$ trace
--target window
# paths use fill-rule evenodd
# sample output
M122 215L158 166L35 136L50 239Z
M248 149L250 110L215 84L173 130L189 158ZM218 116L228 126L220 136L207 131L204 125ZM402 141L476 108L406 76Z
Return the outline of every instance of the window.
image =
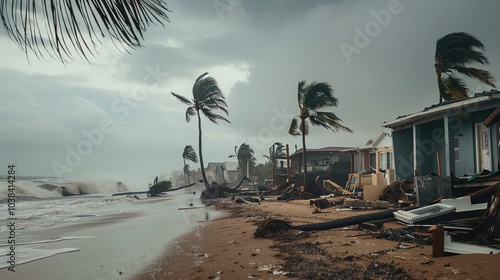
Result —
M394 169L394 159L393 152L391 151L387 152L381 152L379 155L379 168L384 170L387 169Z
M379 155L379 169L383 169L383 170L387 169L387 153L385 152L381 152Z
M454 155L455 161L459 161L460 160L459 145L459 137L454 137Z

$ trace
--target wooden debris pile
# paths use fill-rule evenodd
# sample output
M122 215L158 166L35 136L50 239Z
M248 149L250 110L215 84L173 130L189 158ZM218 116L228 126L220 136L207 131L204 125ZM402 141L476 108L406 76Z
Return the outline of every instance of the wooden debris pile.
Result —
M277 187L276 190L270 190L263 195L278 195L278 200L291 200L308 199L317 198L324 195L329 195L338 192L336 189L327 185L323 185L315 181L310 182L307 186L300 186L301 180L299 179L292 180L294 181L287 182Z

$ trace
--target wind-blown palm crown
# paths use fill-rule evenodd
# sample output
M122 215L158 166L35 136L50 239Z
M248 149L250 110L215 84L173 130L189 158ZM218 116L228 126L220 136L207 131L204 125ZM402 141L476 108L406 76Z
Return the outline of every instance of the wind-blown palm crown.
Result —
M485 64L489 64L489 61L483 53L484 49L484 45L475 37L467 33L461 32L447 34L443 37L439 38L436 44L435 59L435 70L437 75L440 97L440 101L445 100L459 100L467 98L469 90L464 80L453 75L457 73L479 81L484 84L494 87L495 80L491 73L485 70L465 66L468 64L474 63Z
M196 153L192 146L190 145L186 145L183 152L182 156L184 160L188 160L193 162L196 163L198 162L198 158Z
M305 80L298 83L298 103L300 112L299 115L293 118L290 128L289 133L296 136L309 134L309 128L308 121L315 126L322 126L335 132L342 130L348 132L352 132L350 129L340 124L341 120L335 113L327 111L317 111L329 107L338 107L338 99L333 96L333 90L329 84L322 82L313 82L308 85L307 86Z
M254 168L256 159L254 156L254 151L250 146L250 145L244 142L239 147L235 145L235 154L233 155L229 155L229 158L234 158L236 157L238 161L238 166L242 175L244 176L246 175L247 163L249 166L249 168Z
M216 80L208 75L208 71L197 78L193 86L192 92L193 98L190 100L173 92L170 93L184 104L188 105L185 115L186 121L190 123L192 116L197 116L198 120L199 142L199 157L202 175L206 188L210 187L207 180L205 172L202 151L202 140L201 117L200 112L212 122L216 124L219 119L231 123L226 118L213 112L213 110L221 110L228 116L227 104L223 95L219 88Z
M114 41L133 49L141 47L141 42L143 34L147 27L169 21L166 12L170 12L164 2L160 0L125 0L121 1L107 0L69 0L65 1L29 0L1 0L0 5L0 15L5 29L12 40L20 46L28 56L28 50L32 50L39 59L44 57L44 53L64 62L68 58L72 58L74 50L81 56L87 59L87 53L94 54L96 43L101 43L99 37L103 38L108 34Z
M309 122L315 126L321 126L334 132L342 131L349 132L353 131L347 127L340 124L342 120L334 113L330 111L318 111L330 107L338 107L338 99L333 96L333 90L328 83L320 82L312 82L307 85L305 80L298 83L298 95L299 115L293 118L288 133L295 136L302 135L303 153L304 185L306 185L307 175L307 164L306 151L305 136L309 134Z
M190 165L186 164L186 160L192 161L192 162L196 163L198 162L198 158L196 154L196 153L191 145L186 145L183 152L182 156L184 161L184 168L183 168L185 176L187 177L188 183L189 184L190 184L189 171L189 166Z

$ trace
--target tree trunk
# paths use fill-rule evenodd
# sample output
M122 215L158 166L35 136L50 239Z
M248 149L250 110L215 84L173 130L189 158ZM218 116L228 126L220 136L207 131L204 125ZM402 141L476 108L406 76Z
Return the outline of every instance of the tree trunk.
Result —
M207 179L205 171L204 166L202 151L202 136L201 121L201 117L199 111L197 111L198 120L199 138L199 156L201 168L202 177L205 185L205 188L209 189L210 187L210 186Z
M302 129L302 136L303 154L303 159L304 177L304 188L307 184L306 182L307 178L307 165L306 150L305 135L304 130L305 130L303 126ZM302 123L301 125L303 125L303 120Z
M186 162L185 158L183 158L184 164L184 168L183 168L185 176L186 178L187 176L187 183L190 184L189 173L188 174L189 170L186 169Z

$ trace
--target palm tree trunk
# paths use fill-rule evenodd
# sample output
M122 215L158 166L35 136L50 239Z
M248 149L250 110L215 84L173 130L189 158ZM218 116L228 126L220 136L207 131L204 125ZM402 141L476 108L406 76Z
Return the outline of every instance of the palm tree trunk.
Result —
M306 150L305 135L304 131L302 131L302 135L303 153L303 159L304 177L304 188L307 184L306 185L307 176L307 167Z
M190 182L188 170L186 170L186 163L185 158L183 158L184 164L184 168L183 168L185 176L186 178L187 176L187 181L189 185L190 183Z
M204 166L202 151L202 134L201 123L201 119L199 111L197 112L198 120L199 138L199 156L201 168L202 177L206 188L208 189L211 186L209 186L205 171Z
M440 82L441 84L441 74L439 70L437 68L435 64L435 69L437 77L438 83L438 88L439 100L439 104L443 101L443 97L442 96Z

